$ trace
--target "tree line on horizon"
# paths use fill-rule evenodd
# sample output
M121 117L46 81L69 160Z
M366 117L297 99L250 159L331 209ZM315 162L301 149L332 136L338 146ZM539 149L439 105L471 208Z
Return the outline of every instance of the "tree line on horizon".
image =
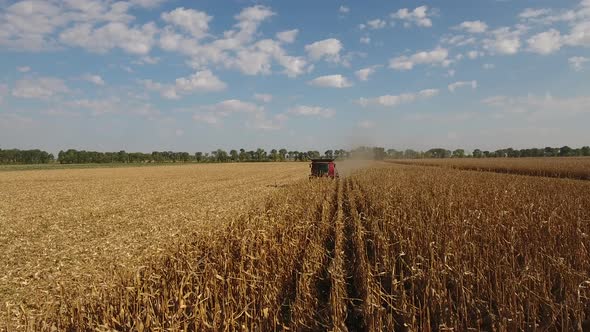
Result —
M228 152L222 149L209 152L197 152L192 154L187 152L157 151L150 153L120 151L116 152L101 152L70 149L59 152L56 159L53 154L38 149L30 150L8 149L0 149L0 164L46 164L50 163L71 164L104 163L188 163L260 162L303 161L320 158L347 159L373 159L377 160L390 159L452 158L510 158L533 157L559 157L590 156L590 147L572 148L565 146L559 148L547 147L543 148L519 149L508 148L491 151L476 149L469 153L462 149L451 150L440 148L434 148L426 151L386 149L381 147L369 147L363 146L348 151L343 149L326 150L323 154L316 150L304 151L290 151L286 149L272 149L268 152L261 148L255 150L233 149Z

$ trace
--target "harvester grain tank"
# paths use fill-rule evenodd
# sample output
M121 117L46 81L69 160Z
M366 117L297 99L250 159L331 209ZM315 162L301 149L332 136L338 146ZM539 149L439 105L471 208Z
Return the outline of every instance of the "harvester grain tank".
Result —
M310 167L311 171L310 178L323 177L328 177L333 179L335 178L339 178L339 174L335 164L334 159L311 159Z

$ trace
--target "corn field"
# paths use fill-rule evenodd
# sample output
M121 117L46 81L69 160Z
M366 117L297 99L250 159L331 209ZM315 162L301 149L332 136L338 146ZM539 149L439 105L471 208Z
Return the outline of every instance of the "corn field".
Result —
M85 288L64 286L40 307L35 316L22 315L20 325L33 330L108 331L234 331L325 331L586 331L590 328L590 182L585 181L467 171L446 168L409 166L383 163L358 170L338 180L321 179L296 181L275 190L238 213L220 215L214 228L195 229L168 251L150 256L134 269L117 269L115 277L106 282L89 283Z
M562 157L540 158L530 158L465 158L435 159L391 160L394 163L409 165L434 166L468 170L485 171L500 173L518 174L522 175L577 179L584 180L590 180L590 157Z

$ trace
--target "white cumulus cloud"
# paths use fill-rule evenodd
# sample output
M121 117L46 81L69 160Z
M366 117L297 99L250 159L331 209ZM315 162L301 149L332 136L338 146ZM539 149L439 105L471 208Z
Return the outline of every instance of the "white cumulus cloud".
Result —
M541 9L527 8L526 9L518 15L522 19L528 19L535 18L549 14L551 10L545 8Z
M141 26L133 27L129 27L125 24L120 22L112 22L96 29L90 24L85 23L74 26L61 32L59 36L60 41L67 45L80 47L93 52L104 53L114 48L119 48L128 53L141 55L145 55L150 52L155 43L154 37L158 33L158 29L154 23L148 23Z
M71 24L81 22L92 25L98 22L114 22L127 23L134 18L127 13L130 5L124 2L89 1L71 0L61 2L55 1L25 0L27 1L18 1L0 11L0 44L12 49L27 50L41 50L54 49L59 46L54 35L57 31Z
M393 69L402 71L409 70L413 69L416 65L422 64L441 65L445 67L449 65L451 62L448 58L449 53L447 49L443 48L438 48L431 51L424 51L416 53L410 56L402 56L390 59L389 63L389 67Z
M59 94L68 92L70 90L62 79L51 77L39 77L37 78L28 78L17 81L12 91L12 96L20 98L35 99L44 99L52 97Z
M265 108L256 104L235 99L231 99L229 100L225 100L216 104L199 107L199 111L192 116L194 120L216 126L221 125L223 119L236 114L247 114L247 119L245 125L250 128L265 130L273 130L280 129L288 118L282 115L276 115L269 118L266 113Z
M428 99L433 97L439 94L439 89L427 89L421 91L417 93L406 93L398 95L385 95L373 98L359 98L356 102L363 107L373 106L394 107L404 104L411 103L418 100Z
M564 97L556 97L548 93L545 96L531 95L517 97L505 96L495 96L487 98L481 101L484 105L498 108L501 112L500 114L507 114L524 113L530 116L534 116L557 117L561 118L566 115L574 115L582 113L587 113L590 109L590 96Z
M520 36L526 31L526 27L522 26L518 26L515 30L508 27L503 27L495 30L491 32L492 38L488 38L484 39L483 44L484 49L496 54L507 55L517 54L520 49L521 45Z
M586 10L588 14L587 18L583 19L578 22L574 24L569 34L564 37L564 41L567 45L572 46L590 47L590 5Z
M210 71L208 69L203 71L199 71L192 75L186 78L178 78L176 81L176 87L181 91L187 92L200 91L220 91L226 89L226 84L223 82Z
M377 67L379 66L373 66L365 68L356 71L355 74L359 80L363 81L367 81L369 78L369 76L375 73Z
M571 67L576 71L581 71L585 68L585 64L589 62L590 62L590 58L578 56L574 56L576 57L569 57L568 61Z
M536 53L545 55L553 53L559 50L562 46L562 37L559 31L552 29L548 30L550 31L543 32L530 37L527 41L530 51Z
M102 45L116 43L112 40L108 42L101 39L108 37L103 29L101 34L93 34L98 27L109 27L105 30L114 29L121 33L121 38L132 44L126 48L120 43L114 47L120 47L126 50L133 49L133 40L137 36L128 36L135 30L140 30L145 36L149 32L138 26L134 27L128 25L137 18L129 12L136 8L154 8L167 0L130 0L126 1L100 0L15 0L11 1L0 1L0 5L4 3L0 12L0 45L9 49L43 51L62 48L63 44L85 47L89 45L81 40L84 35L73 36L74 31L80 34L86 32L85 36L98 37L102 38L91 40ZM63 40L59 37L64 31L68 31ZM125 27L124 29L117 25L113 27L112 23L117 23Z
M462 46L472 45L476 43L478 41L472 36L468 35L464 35L460 34L462 35L452 35L444 36L441 38L441 42L443 43L461 47Z
M225 100L216 104L202 107L203 109L213 113L221 115L226 116L232 113L241 113L239 112L248 113L254 113L263 111L263 107L256 104L235 99L231 99L229 100Z
M307 61L302 57L292 56L287 55L280 42L269 39L265 39L257 42L250 47L238 51L235 58L230 58L225 61L226 66L238 68L243 73L248 75L269 74L272 72L272 62L275 61L284 68L283 72L289 77L295 77L311 70L312 67L308 65Z
M385 27L387 23L383 20L379 19L373 19L375 20L371 20L367 21L366 26L367 26L372 29L375 30L381 29Z
M103 115L109 113L115 113L119 111L122 107L120 99L116 98L110 98L106 99L95 100L87 99L80 99L69 101L64 103L65 106L73 111L89 111L94 116L98 116Z
M487 31L488 27L486 23L478 20L479 21L466 21L462 23L458 26L455 28L471 33L483 33Z
M400 9L396 12L390 15L391 18L400 20L404 21L404 26L408 27L412 25L416 25L422 27L432 27L432 21L429 16L431 16L428 10L428 6L421 6L414 9L415 10L410 10L407 8Z
M312 116L325 118L329 118L333 117L336 113L336 111L330 108L326 108L317 106L311 106L299 105L288 110L288 113L300 116Z
M246 42L250 42L253 38L260 24L276 14L268 7L260 5L255 5L255 6L244 8L239 14L234 17L238 22L235 26L240 30L236 31L232 31L225 33L225 37L242 43Z
M478 84L476 80L472 80L474 81L459 81L448 85L448 90L453 93L458 89L464 87L471 87L472 89L476 89L478 86Z
M470 51L467 53L467 57L470 59L475 59L484 55L482 52L476 51Z
M294 42L299 31L298 29L292 29L294 30L290 30L279 32L276 35L277 39L282 42L287 43L292 43Z
M153 8L157 7L169 0L130 0L130 3L136 6L137 6L150 9Z
M208 42L204 42L191 36L187 36L184 29L179 32L175 26L167 26L159 33L159 44L162 49L169 52L176 52L189 57L188 64L195 69L200 70L212 65L221 65L227 68L236 68L248 74L265 74L269 72L271 56L258 49L258 45L254 45L260 24L276 14L270 8L259 5L243 8L234 18L237 22L231 30L224 31L222 37ZM279 46L279 42L268 39L265 43L270 41ZM290 60L285 54L285 61Z
M82 77L83 80L90 82L96 85L102 86L106 83L100 75L87 74Z
M203 12L192 9L186 9L183 7L179 7L170 12L163 13L161 16L164 21L175 26L176 26L189 33L194 37L198 39L202 38L206 36L209 28L208 24L211 21L212 17Z
M343 48L342 44L339 39L332 38L328 38L330 39L321 40L305 46L305 49L312 61L316 61L324 59L330 62L340 62L340 52Z
M418 97L423 98L430 98L438 95L439 94L439 90L437 89L427 89L419 91L418 96Z
M222 81L209 70L205 70L201 71L198 71L194 74L188 77L183 77L176 79L175 84L163 84L149 80L141 81L147 89L152 91L156 91L160 93L162 97L169 99L178 99L181 95L202 92L212 92L225 90L227 84Z
M233 66L239 69L243 73L247 75L270 74L271 72L271 61L272 57L271 54L257 50L242 50L237 52L237 56L233 61Z
M314 79L308 82L308 84L314 86L319 87L340 88L344 88L351 87L352 83L345 77L339 74L335 75L331 75L321 76Z

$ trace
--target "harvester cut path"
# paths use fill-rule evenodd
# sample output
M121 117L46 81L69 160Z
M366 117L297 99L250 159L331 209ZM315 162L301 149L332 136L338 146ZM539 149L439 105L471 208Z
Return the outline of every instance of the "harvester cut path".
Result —
M311 171L309 178L313 178L326 177L330 178L335 179L339 178L339 174L334 159L321 158L323 159L311 159L310 167Z

